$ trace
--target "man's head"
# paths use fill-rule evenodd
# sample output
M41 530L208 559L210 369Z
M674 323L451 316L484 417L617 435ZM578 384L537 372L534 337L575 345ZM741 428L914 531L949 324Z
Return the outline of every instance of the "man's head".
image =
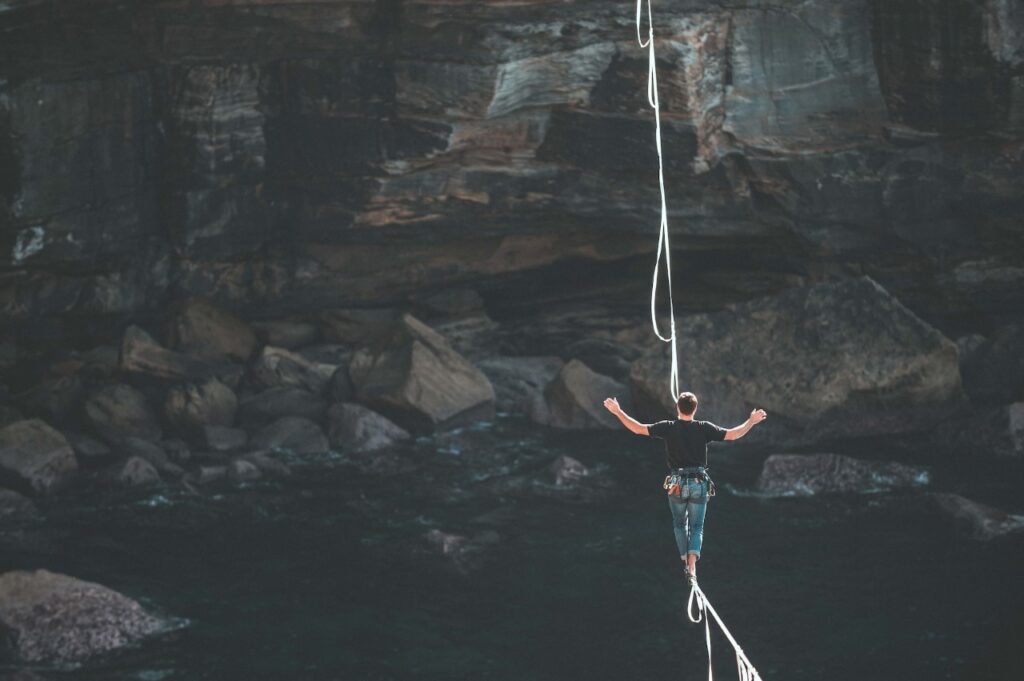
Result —
M691 418L697 409L698 403L696 395L691 392L684 392L679 395L676 404L678 414L680 418Z

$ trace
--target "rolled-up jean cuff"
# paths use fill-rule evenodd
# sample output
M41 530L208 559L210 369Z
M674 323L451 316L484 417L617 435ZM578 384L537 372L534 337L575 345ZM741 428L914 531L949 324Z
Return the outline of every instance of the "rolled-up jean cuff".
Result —
M699 560L700 556L700 552L698 551L689 551L688 550L687 555L695 555Z

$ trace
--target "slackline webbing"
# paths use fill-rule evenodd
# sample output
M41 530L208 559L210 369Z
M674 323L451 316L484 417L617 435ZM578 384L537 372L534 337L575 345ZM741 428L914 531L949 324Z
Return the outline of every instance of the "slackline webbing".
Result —
M679 395L679 387L676 333L671 273L671 265L666 195L664 177L654 33L653 22L650 0L646 0L648 29L647 40L642 39L642 11L645 0L637 0L636 11L636 27L639 46L648 50L649 68L647 83L647 98L655 116L655 136L658 159L658 172L660 195L660 218L659 237L651 291L651 317L654 333L662 341L670 344L671 356L670 391L673 403ZM709 614L714 619L735 650L738 672L740 681L761 681L759 674L729 631L698 585L693 582L687 605L687 614L692 623L705 622L705 634L708 657L708 681L713 681ZM656 317L656 302L661 262L664 256L669 306L669 336L663 336Z

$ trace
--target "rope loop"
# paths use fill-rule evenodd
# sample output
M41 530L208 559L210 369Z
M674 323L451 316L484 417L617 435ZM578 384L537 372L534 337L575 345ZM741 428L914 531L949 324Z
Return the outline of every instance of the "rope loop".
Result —
M646 42L642 38L642 8L644 0L637 0L636 11L636 24L637 38L640 48L648 48L649 70L647 84L647 94L648 102L655 115L655 138L658 161L658 173L660 197L660 224L656 260L652 280L651 298L650 302L652 327L657 338L663 342L670 344L671 364L669 385L671 401L675 401L679 393L677 339L672 284L667 201L666 197L660 115L653 20L650 1L647 0L648 38ZM663 257L669 304L669 334L664 336L657 320L656 302L660 278L661 264Z

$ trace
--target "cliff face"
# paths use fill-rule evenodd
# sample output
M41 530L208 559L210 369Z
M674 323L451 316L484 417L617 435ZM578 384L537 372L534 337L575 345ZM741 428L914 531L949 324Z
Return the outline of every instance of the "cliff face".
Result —
M4 317L27 335L54 332L83 320L143 315L181 294L207 294L251 317L311 311L333 306L393 303L415 292L471 285L487 299L516 282L556 281L552 268L582 258L610 280L641 281L655 243L657 195L652 116L645 101L646 54L636 46L631 2L363 0L210 0L143 2L13 0L0 6L0 303ZM1014 0L752 2L731 8L708 0L655 2L671 225L690 300L703 295L710 306L774 292L794 283L867 273L946 333L989 332L1024 307L1024 9Z

